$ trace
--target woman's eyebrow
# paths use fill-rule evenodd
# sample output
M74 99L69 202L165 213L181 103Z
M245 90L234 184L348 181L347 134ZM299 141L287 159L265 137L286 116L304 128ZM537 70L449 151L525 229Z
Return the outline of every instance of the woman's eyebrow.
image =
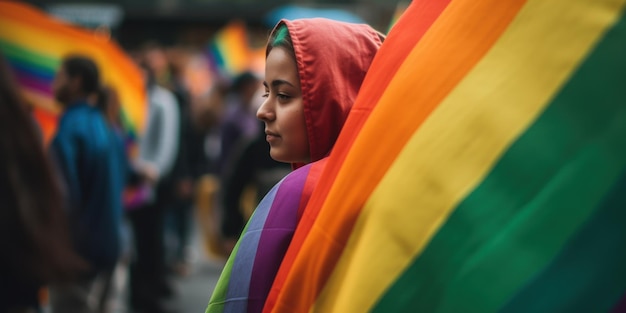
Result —
M295 88L295 86L289 82L284 80L273 80L271 83L272 87L276 87L285 84Z

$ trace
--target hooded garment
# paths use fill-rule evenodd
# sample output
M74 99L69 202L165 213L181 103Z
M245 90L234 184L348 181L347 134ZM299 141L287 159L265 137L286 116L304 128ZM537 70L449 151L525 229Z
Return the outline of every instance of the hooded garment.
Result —
M293 44L302 92L305 119L310 147L310 160L314 162L328 156L337 138L353 104L365 75L381 43L380 34L365 24L348 24L319 18L290 21L282 20L276 27L274 31L283 24L287 26ZM295 169L303 164L294 164Z
M326 158L330 153L357 96L360 86L371 63L382 42L382 35L367 25L346 23L317 18L291 21L283 20L278 23L274 31L283 24L287 26L293 45L302 92L305 119L309 143L311 164L291 164L295 170L274 186L257 207L225 266L205 312L261 312L274 279L304 209L326 163Z

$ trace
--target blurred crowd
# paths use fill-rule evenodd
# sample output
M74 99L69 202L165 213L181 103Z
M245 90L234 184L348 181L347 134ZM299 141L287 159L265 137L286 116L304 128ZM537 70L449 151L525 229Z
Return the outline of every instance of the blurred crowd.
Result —
M55 99L61 106L57 129L49 143L45 143L31 110L19 93L17 85L6 62L1 63L2 120L0 124L12 131L2 131L2 197L9 210L1 210L2 251L9 251L8 258L2 257L1 291L0 312L37 312L46 306L53 312L113 312L122 307L129 307L135 312L176 312L170 304L177 293L171 281L174 277L188 275L193 257L191 236L200 232L208 256L217 260L226 260L254 207L273 185L289 172L291 166L271 160L262 124L255 115L263 94L260 72L252 70L212 77L203 77L206 60L197 52L181 47L164 47L150 42L129 53L143 73L147 98L146 124L142 132L134 133L127 128L121 109L123 105L114 87L104 85L98 64L88 57L80 54L65 56L51 86ZM19 133L20 138L12 138L11 133Z

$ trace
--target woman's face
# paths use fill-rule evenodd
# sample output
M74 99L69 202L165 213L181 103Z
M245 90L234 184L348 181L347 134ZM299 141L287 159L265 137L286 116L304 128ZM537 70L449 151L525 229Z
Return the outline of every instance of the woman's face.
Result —
M296 62L288 51L282 47L274 47L268 55L266 61L264 86L266 99L257 112L257 117L265 123L266 139L270 145L270 155L275 160L288 163L306 163L310 162L309 144L305 121L302 95Z

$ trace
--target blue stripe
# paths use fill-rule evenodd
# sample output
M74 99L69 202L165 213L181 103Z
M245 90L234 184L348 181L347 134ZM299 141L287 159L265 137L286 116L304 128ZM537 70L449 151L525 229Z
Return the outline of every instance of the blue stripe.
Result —
M25 74L32 78L36 79L41 82L45 83L49 83L53 80L55 73L53 70L36 65L36 64L25 62L19 59L15 58L7 57L8 61L13 69L17 72Z

